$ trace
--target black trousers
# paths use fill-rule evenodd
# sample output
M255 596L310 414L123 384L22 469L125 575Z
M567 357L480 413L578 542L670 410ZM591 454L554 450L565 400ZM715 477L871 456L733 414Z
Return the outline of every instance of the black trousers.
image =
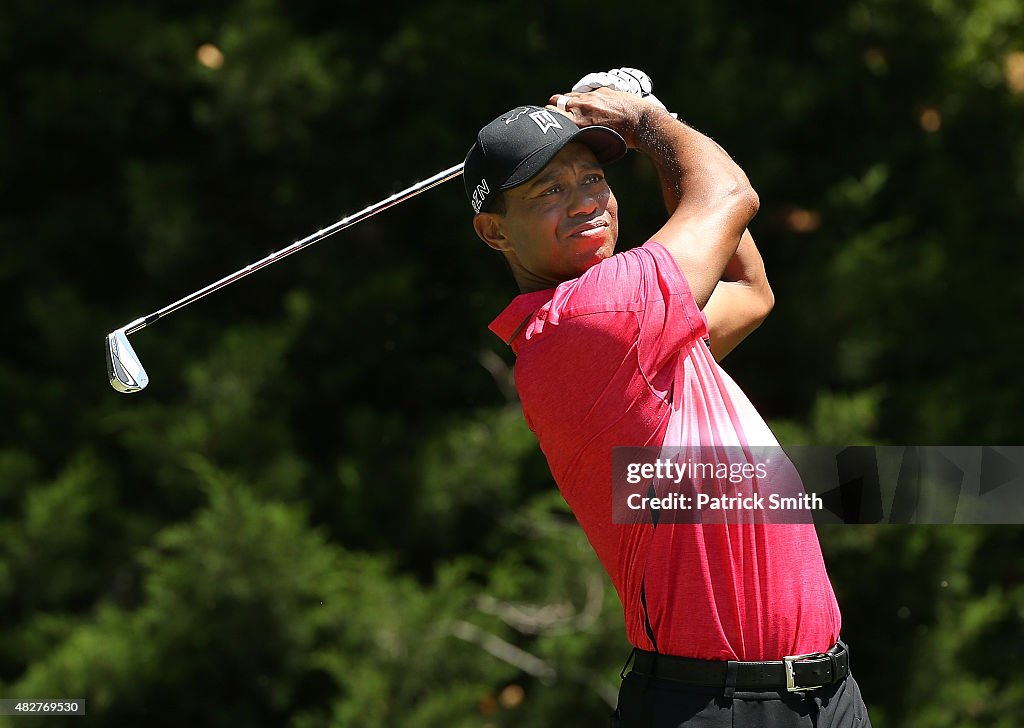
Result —
M608 724L613 728L871 728L870 720L858 686L852 675L838 683L804 693L790 693L786 691L750 692L736 691L731 698L725 697L721 689L699 687L673 681L648 677L631 672L624 677L620 690L617 709Z

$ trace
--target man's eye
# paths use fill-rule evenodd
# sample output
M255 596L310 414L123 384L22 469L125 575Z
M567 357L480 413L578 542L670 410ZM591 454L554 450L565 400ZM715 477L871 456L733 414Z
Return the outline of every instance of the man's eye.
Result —
M585 181L588 183L599 183L603 181L603 176L599 174L593 174L586 177Z
M556 194L562 191L561 185L554 185L546 189L545 189L542 195L547 195Z

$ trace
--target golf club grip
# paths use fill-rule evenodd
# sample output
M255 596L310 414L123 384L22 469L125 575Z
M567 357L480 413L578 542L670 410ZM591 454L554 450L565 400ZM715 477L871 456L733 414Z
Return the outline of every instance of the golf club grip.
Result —
M125 334L129 335L153 323L160 318L169 314L281 259L368 218L462 174L464 162L451 167L344 218L327 227L322 229L235 272L146 316L131 322L124 327Z

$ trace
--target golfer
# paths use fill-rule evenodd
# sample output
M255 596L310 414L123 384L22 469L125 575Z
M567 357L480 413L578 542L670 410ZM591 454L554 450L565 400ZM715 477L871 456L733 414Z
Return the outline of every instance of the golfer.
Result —
M516 354L515 380L528 424L538 438L557 483L609 575L622 602L628 639L635 646L611 725L666 728L680 726L870 726L866 708L849 669L849 651L839 639L840 614L812 524L614 524L612 516L612 447L625 446L778 444L746 396L717 363L764 319L774 303L760 256L746 228L760 204L744 172L716 143L679 121L652 99L609 88L551 96L550 106L519 106L482 127L466 158L465 181L477 236L505 257L521 292L489 326ZM618 206L602 167L624 155L635 148L655 163L669 219L640 246L617 254Z

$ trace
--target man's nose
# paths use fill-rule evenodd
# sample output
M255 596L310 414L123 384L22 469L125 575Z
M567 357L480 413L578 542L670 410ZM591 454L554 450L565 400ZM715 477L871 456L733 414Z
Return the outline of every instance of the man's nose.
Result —
M571 216L583 215L592 213L598 208L598 201L593 193L588 188L576 186L573 190L569 202L568 214Z

